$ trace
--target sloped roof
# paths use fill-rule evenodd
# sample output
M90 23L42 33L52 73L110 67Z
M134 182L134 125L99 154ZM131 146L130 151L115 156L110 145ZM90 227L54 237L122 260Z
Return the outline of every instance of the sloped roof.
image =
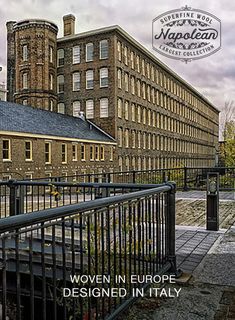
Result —
M111 136L100 129L90 121L79 118L35 108L18 104L8 102L0 101L0 131L8 131L18 133L24 133L46 135L56 137L56 136L74 139L88 140L108 142L116 142Z

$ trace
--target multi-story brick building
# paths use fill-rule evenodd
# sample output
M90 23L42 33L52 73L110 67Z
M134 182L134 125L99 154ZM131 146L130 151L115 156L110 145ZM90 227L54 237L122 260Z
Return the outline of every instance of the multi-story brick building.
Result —
M82 116L76 118L69 116L12 103L0 101L0 153L2 157L0 164L0 179L19 178L34 178L56 176L66 176L91 173L101 173L104 171L113 171L114 155L115 143L114 139Z
M55 103L58 98L57 112L75 116L82 110L88 118L118 141L118 146L116 150L117 165L120 170L139 169L150 169L164 167L214 165L216 150L218 146L218 121L219 111L201 94L159 60L144 47L118 26L107 27L83 33L75 34L75 17L67 14L64 18L64 36L55 41L56 29L53 24L52 31L45 33L39 37L41 33L39 29L44 27L32 25L32 21L25 21L18 23L8 23L8 61L10 62L8 70L9 75L19 75L11 85L9 76L8 83L10 85L8 98L23 103L29 103L34 106L39 106L31 99L32 94L22 83L24 75L22 70L27 70L29 79L36 71L31 70L33 62L38 69L36 57L32 60L30 69L27 65L35 51L44 50L45 67L43 75L45 83L49 83L54 105L50 107L50 94L45 97L48 101L45 108L55 111ZM35 36L40 39L50 36L43 48L32 50L33 43L29 37L30 30L34 30L36 35L31 37L33 42ZM53 64L48 72L48 59ZM24 52L27 52L27 60L23 61ZM44 93L43 86L40 92Z

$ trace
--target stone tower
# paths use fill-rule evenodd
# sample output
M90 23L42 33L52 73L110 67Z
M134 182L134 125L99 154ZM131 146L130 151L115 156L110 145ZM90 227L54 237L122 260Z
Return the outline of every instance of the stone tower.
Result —
M57 47L57 37L58 27L53 23L48 21L35 19L31 19L29 20L24 20L16 23L10 22L7 23L8 38L8 76L8 100L18 103L32 106L38 108L54 111L56 110L57 102L56 77L57 63L56 59Z

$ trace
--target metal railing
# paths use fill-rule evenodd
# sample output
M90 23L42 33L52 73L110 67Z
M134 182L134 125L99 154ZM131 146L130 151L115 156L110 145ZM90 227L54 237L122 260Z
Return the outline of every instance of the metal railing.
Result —
M50 208L63 206L71 204L81 203L103 197L112 196L129 192L135 190L149 189L149 188L158 186L155 184L130 184L121 183L123 184L115 183L83 183L36 181L13 180L0 182L0 218L36 211L43 210Z
M175 181L179 190L206 190L206 180L207 172L219 172L220 176L220 190L235 190L235 167L183 167L181 168L158 169L150 170L135 170L115 172L109 172L89 174L81 174L69 176L60 176L47 178L52 182L61 181L74 182L103 182L126 183L155 184L159 184L168 181ZM36 181L45 180L46 178L38 179Z
M123 185L114 196L112 184L104 186L103 197L106 191L106 197L83 202L0 219L0 263L2 319L17 319L44 320L48 319L57 320L77 319L82 320L114 319L137 298L133 293L137 288L143 290L148 286L148 282L134 283L131 279L132 275L139 275L141 279L145 275L154 275L176 271L175 252L175 184L170 183L159 186L153 186L134 192L132 187ZM82 276L102 276L102 281L83 283L78 278ZM73 290L78 294L78 298L64 297ZM73 283L70 278L76 275L77 283ZM93 187L92 183L89 188Z

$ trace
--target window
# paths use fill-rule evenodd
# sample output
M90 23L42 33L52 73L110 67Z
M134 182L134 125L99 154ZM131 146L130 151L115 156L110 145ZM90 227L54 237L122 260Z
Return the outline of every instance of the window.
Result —
M45 142L45 164L50 164L51 162L51 142Z
M61 147L62 162L63 163L67 163L67 144L62 144Z
M112 145L110 148L110 161L113 161L114 157L114 148Z
M73 75L73 91L79 91L80 89L80 73L78 72L74 72Z
M122 128L118 128L118 137L119 147L122 147L122 143L123 137L122 132Z
M95 160L98 161L99 161L99 146L95 146Z
M127 48L125 45L124 50L124 61L125 65L128 65L128 59L127 52Z
M135 122L135 105L136 104L132 103L131 108L131 114L132 116L131 117L133 122Z
M83 144L81 144L81 161L85 161L86 160L85 145Z
M139 56L136 56L136 66L137 72L140 72L140 60Z
M64 51L63 49L59 49L57 52L57 64L58 68L59 66L63 66L64 64Z
M27 61L28 59L28 46L27 45L23 45L23 55L22 53L23 57L23 61Z
M126 72L124 77L125 87L125 91L128 92L129 90L129 77L127 73Z
M108 98L104 98L100 99L100 118L104 118L108 117Z
M50 100L50 109L48 110L53 111L53 107L54 105L53 100Z
M23 89L28 89L28 73L24 72L22 76L22 79Z
M3 153L2 154L3 160L11 160L11 149L10 140L3 140L2 145L2 149Z
M51 46L49 46L49 62L52 63L53 63L53 47Z
M28 104L28 100L27 99L23 99L22 103L23 105L27 105Z
M77 155L77 143L73 143L72 146L72 161L77 161L78 160Z
M54 78L53 74L50 74L49 84L50 90L53 90L54 84Z
M65 92L64 91L64 76L62 75L58 75L57 78L57 93Z
M86 89L93 89L94 85L94 79L93 70L87 70L86 73Z
M137 80L137 94L139 98L141 95L141 85L140 80Z
M131 92L134 96L135 92L135 78L133 77L131 77Z
M80 46L74 46L73 49L73 64L77 64L80 63Z
M87 100L86 103L86 117L87 119L91 119L94 118L94 104L93 100Z
M141 108L142 107L138 106L137 111L137 120L139 124L141 121Z
M32 161L32 141L25 141L25 160L28 161Z
M131 64L131 68L134 69L134 53L132 50L130 57Z
M105 39L105 40L100 41L100 59L107 59L108 57L108 40Z
M118 75L118 88L120 88L121 90L122 86L122 73L120 69L118 71L117 77Z
M118 59L120 62L121 60L121 44L118 40L117 45Z
M145 76L145 60L142 60L142 75Z
M58 106L58 113L65 114L65 107L64 103L59 103Z
M134 129L132 132L132 148L135 148L135 143L136 135Z
M93 61L93 56L94 48L93 43L89 43L87 44L86 45L86 62Z
M80 101L74 101L73 104L73 115L74 117L78 117L80 114Z
M129 102L127 101L125 101L125 120L128 120L129 118Z
M108 68L101 68L100 71L100 87L108 87Z
M127 128L125 131L125 147L128 148L129 148L129 131Z
M143 99L146 99L146 86L144 81L142 84L142 95Z
M122 100L120 99L118 99L118 117L121 118L122 118Z
M94 145L90 145L90 161L94 161Z
M100 146L100 160L103 161L104 161L105 156L104 151L104 146Z

